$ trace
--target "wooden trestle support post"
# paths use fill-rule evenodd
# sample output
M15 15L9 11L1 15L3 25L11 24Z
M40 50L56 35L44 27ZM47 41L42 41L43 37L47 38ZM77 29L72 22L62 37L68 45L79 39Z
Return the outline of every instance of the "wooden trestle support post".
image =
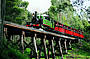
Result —
M25 33L26 32L22 31L20 36L21 44L22 49L22 53L24 53L24 39Z
M65 52L67 55L67 43L65 42L67 42L66 38L64 42L65 48Z
M36 55L36 59L39 59L37 51L37 47L36 40L36 36L37 36L35 32L33 39L34 46Z
M49 45L48 52L48 59L50 58L50 49L51 45Z
M54 42L54 36L52 40L51 39L51 43L52 53L52 58L55 59L55 53L54 44L53 40Z
M60 51L61 59L63 59L63 54L61 44L61 37L58 42L59 43L59 47Z
M47 52L46 41L45 43L46 37L46 35L44 35L44 37L43 41L44 47L45 59L48 59L48 56L46 52Z
M7 28L4 28L4 37L7 37Z
M69 47L71 50L71 39L69 42Z
M12 41L12 36L11 33L7 31L8 29L7 28L4 28L4 38L6 38L8 41L10 43ZM5 36L6 36L6 37Z

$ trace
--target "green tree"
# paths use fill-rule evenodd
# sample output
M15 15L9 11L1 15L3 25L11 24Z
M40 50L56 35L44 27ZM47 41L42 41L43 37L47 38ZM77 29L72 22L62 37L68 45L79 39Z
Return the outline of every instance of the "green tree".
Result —
M26 9L29 3L28 2L24 2L21 0L6 0L6 15L5 20L8 21L16 23L22 24L22 20L23 22L26 18L27 20L27 10Z
M57 20L57 21L61 21L61 23L65 24L64 23L67 24L67 23L65 23L67 21L66 18L68 18L68 14L70 13L70 14L73 14L72 12L73 12L73 8L72 5L71 5L69 0L64 0L62 1L62 0L56 0L56 3L55 0L51 0L52 6L49 9L48 13L49 13L49 14L51 17L55 17L53 19ZM65 15L66 13L67 15ZM69 15L69 16L71 16L71 15ZM69 18L70 18L70 17Z

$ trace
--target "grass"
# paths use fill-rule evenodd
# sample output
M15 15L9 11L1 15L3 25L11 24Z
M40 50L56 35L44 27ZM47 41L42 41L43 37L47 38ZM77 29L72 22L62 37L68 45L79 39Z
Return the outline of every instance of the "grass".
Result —
M87 56L83 54L87 54L80 51L78 53L73 50L73 52L71 51L69 51L67 55L64 55L64 59L90 59L90 56ZM84 53L82 54L77 54L79 53ZM72 53L71 54L71 52L72 52Z
M71 46L74 48L72 50L68 50L68 54L66 55L64 55L64 59L90 59L90 42L85 42L84 40L82 41L80 42L82 43L77 43Z

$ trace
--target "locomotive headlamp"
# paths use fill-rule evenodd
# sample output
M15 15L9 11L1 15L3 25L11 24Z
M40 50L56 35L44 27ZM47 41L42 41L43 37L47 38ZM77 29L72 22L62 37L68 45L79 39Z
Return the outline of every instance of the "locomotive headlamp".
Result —
M34 18L34 13L32 15Z

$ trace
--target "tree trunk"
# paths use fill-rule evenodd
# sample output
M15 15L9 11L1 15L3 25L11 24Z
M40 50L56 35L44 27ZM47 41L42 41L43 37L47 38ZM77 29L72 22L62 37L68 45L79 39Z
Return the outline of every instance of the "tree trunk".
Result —
M5 18L5 1L4 0L0 0L0 40L3 39L3 21Z

